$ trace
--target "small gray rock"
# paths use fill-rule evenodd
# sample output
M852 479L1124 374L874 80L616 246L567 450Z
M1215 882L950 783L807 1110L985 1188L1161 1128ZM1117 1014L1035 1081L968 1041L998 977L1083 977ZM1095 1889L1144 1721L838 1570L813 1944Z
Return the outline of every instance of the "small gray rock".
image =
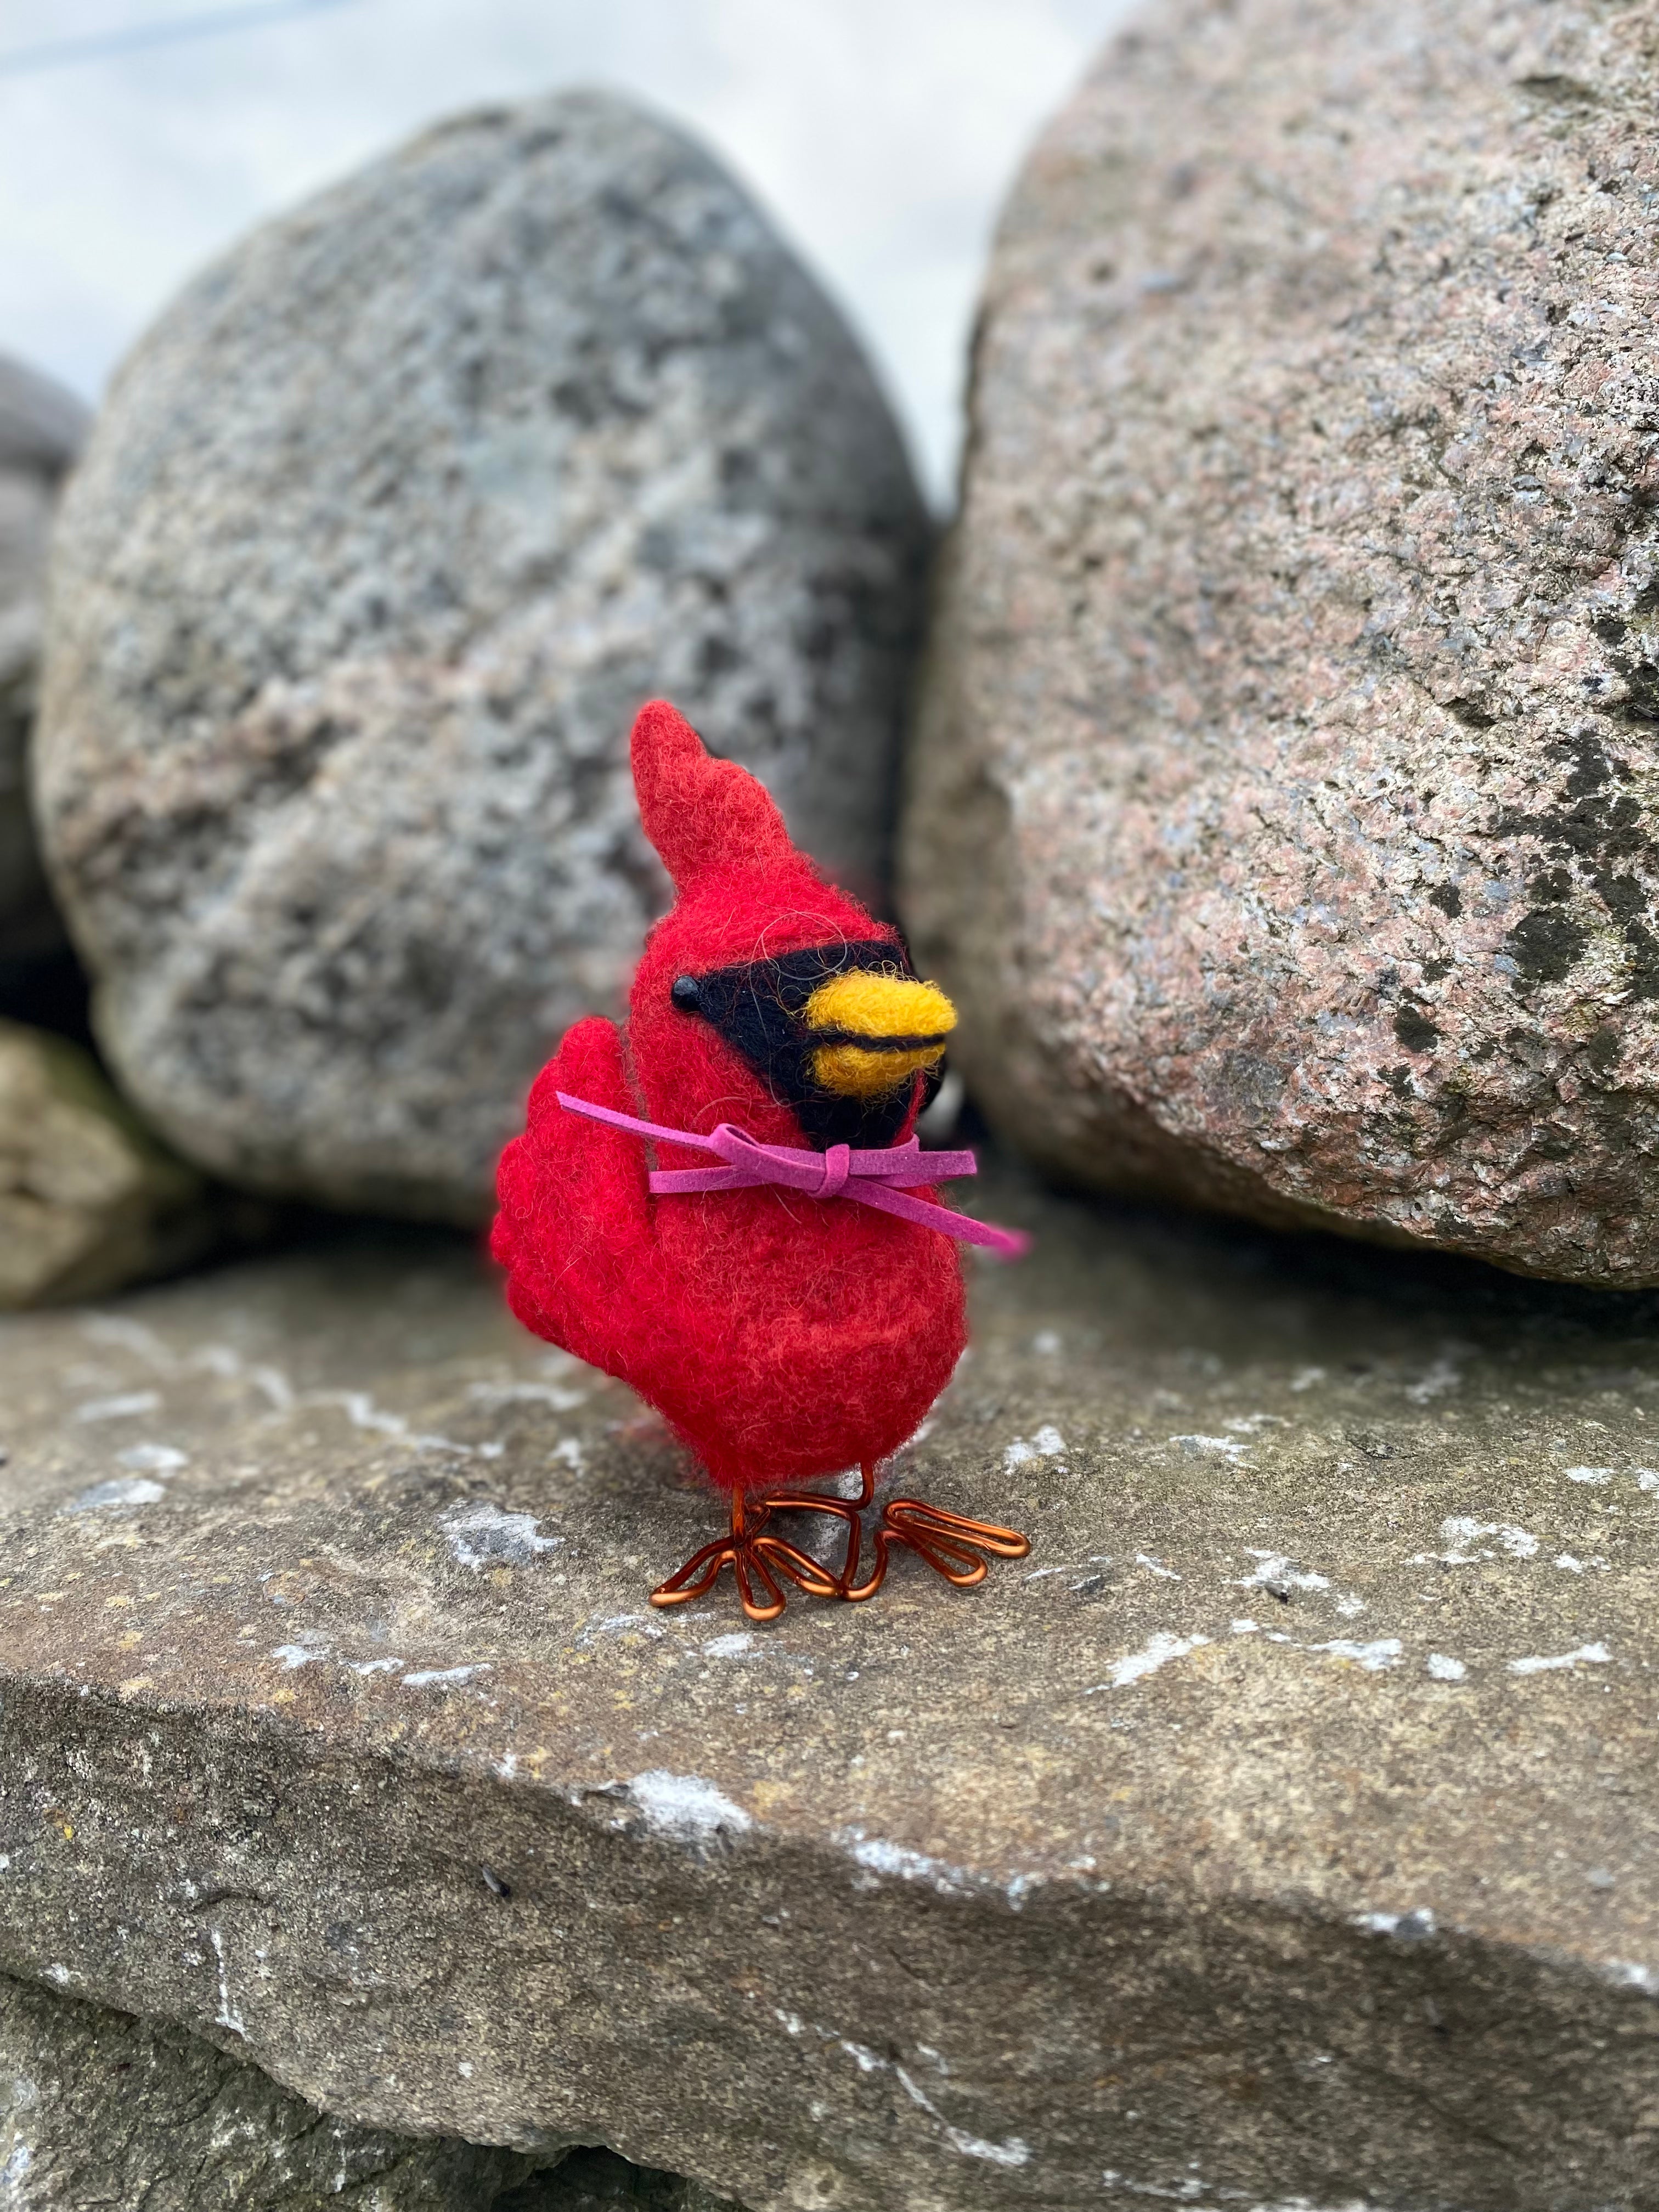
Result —
M38 784L48 859L96 988L95 1027L121 1081L182 1152L232 1179L269 1190L471 1220L489 1209L495 1160L533 1073L573 1018L614 1005L665 885L637 829L625 757L631 714L650 695L673 696L715 746L763 776L807 847L839 877L872 890L884 879L894 746L918 623L929 529L892 416L847 327L732 179L680 134L614 98L586 94L460 117L251 238L189 288L118 375L59 529Z
M61 1037L0 1020L0 1311L97 1295L189 1261L215 1242L215 1224L199 1177L161 1150L112 1091L88 1053Z
M27 805L25 754L33 711L48 535L61 481L83 442L89 416L73 395L10 357L0 354L0 954L55 936Z
M1659 441L1654 197L1655 6L1499 0L1173 0L1127 32L1040 143L1002 222L980 330L963 512L941 598L906 842L904 910L919 951L959 1000L963 1066L1000 1127L1065 1176L1466 1251L1515 1268L1609 1286L1659 1283L1659 552L1653 527Z

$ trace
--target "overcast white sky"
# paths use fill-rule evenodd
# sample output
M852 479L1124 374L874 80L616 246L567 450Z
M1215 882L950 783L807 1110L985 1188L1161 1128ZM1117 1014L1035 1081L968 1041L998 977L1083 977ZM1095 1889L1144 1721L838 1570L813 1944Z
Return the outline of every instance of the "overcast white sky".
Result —
M254 0L0 0L0 343L94 398L111 366L189 272L243 230L447 111L577 82L603 82L635 93L698 131L755 191L854 317L896 400L930 492L946 501L954 472L963 353L990 227L1030 137L1075 82L1129 0L328 0L291 20L50 69L8 72L6 58L35 45L237 9Z

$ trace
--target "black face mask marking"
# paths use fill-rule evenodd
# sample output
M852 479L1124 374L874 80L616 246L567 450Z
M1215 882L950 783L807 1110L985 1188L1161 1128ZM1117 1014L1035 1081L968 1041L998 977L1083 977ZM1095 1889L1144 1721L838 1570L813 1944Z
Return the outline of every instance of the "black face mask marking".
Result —
M915 1095L915 1078L889 1095L866 1099L832 1092L817 1083L811 1073L812 1054L825 1042L824 1032L809 1030L804 1016L807 1002L825 981L851 970L884 972L914 980L914 972L898 945L881 940L824 945L780 957L677 978L672 988L672 1002L685 1013L708 1020L764 1079L774 1098L793 1112L810 1145L821 1152L839 1142L866 1149L884 1149L897 1139ZM937 1067L925 1079L924 1097L932 1096L940 1077Z

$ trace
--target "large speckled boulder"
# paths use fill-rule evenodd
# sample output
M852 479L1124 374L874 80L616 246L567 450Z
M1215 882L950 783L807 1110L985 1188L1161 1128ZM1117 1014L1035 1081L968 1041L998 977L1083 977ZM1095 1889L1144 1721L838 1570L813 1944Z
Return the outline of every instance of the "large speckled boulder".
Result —
M921 951L962 1003L961 1060L998 1123L1054 1169L1097 1183L1148 1186L1260 1215L1444 1244L1522 1270L1610 1285L1659 1282L1659 925L1651 910L1659 871L1658 361L1654 355L1659 8L1534 0L1173 0L1121 39L1036 149L1000 228L978 347L963 514L949 562L914 781L902 900Z
M25 752L34 708L48 534L61 482L85 437L88 413L74 396L9 356L0 355L0 960L58 934L47 902L27 803Z
M665 884L638 830L625 761L629 720L644 697L665 692L774 789L799 836L838 876L869 889L884 876L894 744L915 638L928 527L893 420L848 329L735 184L693 144L617 99L584 94L459 118L253 236L189 288L120 372L58 532L38 787L49 861L96 989L95 1028L125 1087L179 1149L234 1181L331 1201L474 1219L488 1209L495 1161L535 1070L571 1019L615 1003Z

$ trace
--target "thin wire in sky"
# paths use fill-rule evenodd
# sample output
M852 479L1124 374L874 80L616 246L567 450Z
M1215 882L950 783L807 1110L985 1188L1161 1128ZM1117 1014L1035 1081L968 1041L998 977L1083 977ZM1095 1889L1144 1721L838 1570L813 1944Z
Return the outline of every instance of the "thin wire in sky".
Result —
M353 0L263 0L263 4L226 9L0 52L0 76L21 74L125 55L193 39L252 28L353 3Z

